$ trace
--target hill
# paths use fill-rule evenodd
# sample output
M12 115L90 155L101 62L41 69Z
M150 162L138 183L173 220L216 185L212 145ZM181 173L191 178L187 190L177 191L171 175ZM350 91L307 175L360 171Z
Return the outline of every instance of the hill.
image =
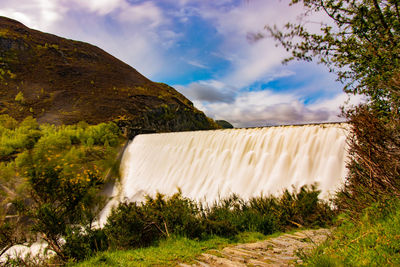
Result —
M191 102L173 88L165 84L152 82L130 66L119 60L97 47L87 43L66 39L50 34L31 29L16 21L5 17L0 17L0 114L7 114L19 120L31 115L36 118L40 123L69 124L85 121L92 124L119 119L123 125L128 125L130 129L142 131L171 131L209 129L216 128L216 124L193 106Z
M225 129L230 129L235 127L230 123L228 121L222 120L216 120L215 122L221 127Z

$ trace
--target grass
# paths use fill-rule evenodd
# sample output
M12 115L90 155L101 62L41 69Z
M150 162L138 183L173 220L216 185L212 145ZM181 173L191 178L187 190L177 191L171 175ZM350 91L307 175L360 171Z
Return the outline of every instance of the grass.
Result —
M352 218L351 216L343 215L338 218L340 224L333 234L333 237L324 244L317 248L312 254L305 258L306 266L400 266L400 201L396 200L390 203L377 204L365 210L360 218Z
M183 237L174 237L164 240L153 246L149 247L132 250L124 250L102 252L87 260L72 266L80 267L101 266L175 266L181 263L192 263L196 257L209 250L218 249L233 244L240 243L255 242L280 235L282 233L276 233L272 235L266 236L260 233L254 232L244 232L231 239L224 238L215 236L209 239L200 241L190 239Z

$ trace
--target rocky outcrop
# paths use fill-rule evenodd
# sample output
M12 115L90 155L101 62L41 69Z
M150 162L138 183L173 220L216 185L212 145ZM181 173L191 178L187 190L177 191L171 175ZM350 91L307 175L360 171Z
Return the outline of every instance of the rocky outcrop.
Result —
M118 121L117 124L125 131L127 136L131 139L135 136L139 134L152 133L167 132L199 130L207 130L219 128L217 124L207 117L201 112L193 113L193 111L187 109L183 106L171 104L173 105L166 105L146 111L136 118L132 119Z

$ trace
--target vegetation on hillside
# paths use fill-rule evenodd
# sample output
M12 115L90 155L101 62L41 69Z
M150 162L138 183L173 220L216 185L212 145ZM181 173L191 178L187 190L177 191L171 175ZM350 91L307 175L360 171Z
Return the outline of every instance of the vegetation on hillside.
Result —
M83 123L71 126L40 125L31 116L19 123L7 115L0 115L0 209L0 254L4 253L11 245L35 241L37 236L47 241L50 247L65 261L69 257L63 248L70 243L62 244L62 238L66 239L69 235L75 231L77 226L90 228L101 205L101 197L100 192L103 186L107 182L106 177L115 179L118 174L115 159L124 139L121 135L118 127L113 123L104 123L93 126Z

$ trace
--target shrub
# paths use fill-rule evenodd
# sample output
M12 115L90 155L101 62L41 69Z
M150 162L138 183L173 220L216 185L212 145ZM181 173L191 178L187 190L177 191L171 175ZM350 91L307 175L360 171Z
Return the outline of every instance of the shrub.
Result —
M93 255L97 252L106 250L108 247L107 237L102 229L95 229L87 228L83 229L82 226L72 226L67 229L65 237L65 243L63 246L63 251L66 257L69 258L74 259L78 261L83 260Z
M398 167L400 163L400 118L398 112L392 112L388 114L377 111L366 106L360 106L348 114L351 126L349 140L349 148L350 159L348 165L349 174L343 187L335 199L335 203L341 210L359 213L363 208L367 207L376 202L383 202L394 197L398 198L400 195L400 170Z
M32 222L31 228L34 233L38 233L42 235L43 239L47 241L50 247L65 261L68 257L63 250L62 242L60 243L61 237L67 236L68 227L79 224L83 225L90 224L94 217L93 212L98 200L96 196L101 184L101 178L93 172L87 171L83 175L69 176L63 176L61 169L51 164L38 166L33 169L28 169L29 182L32 188L31 195L33 203L30 205L26 214Z
M155 198L147 197L145 202L140 205L136 203L121 203L112 213L108 219L104 229L110 243L110 247L123 248L134 248L148 245L158 240L163 237L167 237L171 235L179 235L194 238L202 236L204 230L197 204L190 200L182 197L181 192L179 192L168 198L161 194L157 194Z
M253 197L249 201L245 201L234 195L215 204L207 211L207 218L209 221L220 222L216 225L226 226L234 232L251 231L257 231L266 234L270 234L278 230L285 230L289 228L303 226L307 227L318 226L324 226L330 223L333 218L333 212L328 204L317 198L320 193L315 186L302 186L298 192L295 188L291 194L287 189L280 197L269 196ZM213 230L215 223L210 223L210 233L214 233ZM218 229L223 233L228 233L228 230Z
M112 211L111 215L107 218L107 223L104 228L104 231L109 241L110 247L120 249L135 248L148 245L159 239L163 233L155 225L153 214L146 212L144 208L136 203L121 203L118 208Z
M333 213L326 203L318 199L319 192L315 186L308 187L304 186L298 191L294 190L291 194L288 190L280 197L258 197L245 201L236 195L220 200L209 207L205 207L193 201L183 197L180 191L169 198L159 193L153 198L147 197L145 203L121 203L111 214L104 229L111 247L123 249L140 247L148 245L162 238L172 235L186 236L192 238L206 238L211 235L217 235L232 238L240 232L249 231L257 231L267 235L279 230L285 230L289 228L303 226L324 226L332 221Z
M25 149L31 149L37 141L41 136L38 124L31 116L27 118L19 124L15 124L13 119L4 115L0 120L0 123L4 125L0 127L0 158L7 159L6 156L12 155L17 153Z
M201 237L204 231L200 216L200 211L197 203L187 198L182 197L181 191L177 191L179 192L167 198L161 194L157 194L155 198L147 197L144 207L148 213L154 213L156 226L161 229L164 235L168 235L171 234L184 236L192 238Z
M302 186L298 192L295 188L291 194L288 190L284 191L283 195L279 198L278 203L277 217L282 230L292 225L303 226L324 226L333 219L333 213L328 204L318 199L320 192L315 185L310 186Z

